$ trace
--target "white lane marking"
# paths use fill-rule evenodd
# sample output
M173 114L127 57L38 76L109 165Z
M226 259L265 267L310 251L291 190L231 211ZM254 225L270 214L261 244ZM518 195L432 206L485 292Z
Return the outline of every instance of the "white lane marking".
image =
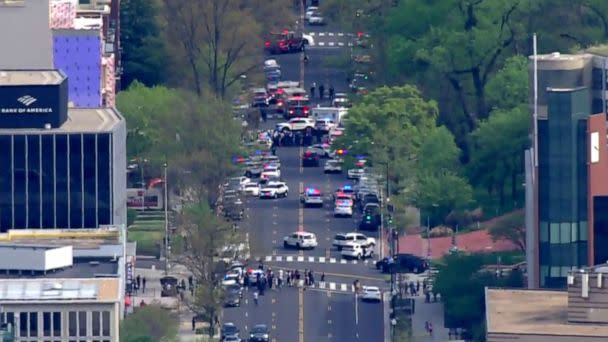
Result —
M282 256L276 256L276 260L277 262L281 262L283 258Z
M338 46L344 46L344 43L342 42L338 42Z
M286 259L287 262L292 262L293 260L293 256L287 256Z
M343 283L341 284L340 285L340 290L343 291L347 291L347 284Z
M335 33L332 32L328 33L328 36L334 36L334 34Z
M318 45L321 46L325 46L325 42L319 42Z
M311 32L307 33L307 34L311 36L315 36L316 32Z
M319 263L325 263L326 262L326 258L324 257L319 257Z
M271 262L272 260L272 256L266 256L265 259L266 262Z
M339 34L338 32L338 36L344 36L344 33L340 32Z
M334 258L330 258L330 263L336 263L336 259Z
M341 259L340 262L340 264L347 264L347 260Z
M332 290L336 290L336 283L332 282L330 282L329 285L329 289Z
M298 262L303 262L304 261L304 257L302 256L298 256L297 259Z
M313 263L315 262L315 257L311 256L308 257L308 262Z
M320 32L319 31L318 36L325 36L326 33L324 32Z
M336 44L333 42L329 42L328 44L329 46L333 46Z

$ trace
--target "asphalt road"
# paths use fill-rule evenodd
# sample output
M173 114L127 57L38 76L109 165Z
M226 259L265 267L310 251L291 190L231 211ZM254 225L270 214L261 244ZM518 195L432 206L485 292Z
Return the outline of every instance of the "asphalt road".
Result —
M241 336L248 338L249 330L256 324L268 324L271 329L271 341L287 342L362 341L384 341L384 319L382 303L366 303L356 299L351 285L356 278L364 285L387 287L384 276L374 269L374 260L362 261L343 261L338 251L330 246L335 233L355 231L357 227L357 218L333 218L333 202L329 198L335 189L351 182L346 179L346 175L324 175L322 166L301 168L300 157L301 147L281 147L276 151L281 161L281 175L289 187L289 192L286 198L263 200L256 198L247 199L246 218L240 225L247 233L252 257L273 269L301 270L310 269L314 270L316 283L313 288L301 289L296 287L268 290L260 297L258 306L253 303L253 288L246 291L240 308L226 308L223 314L223 322L234 322L241 330ZM328 32L332 26L324 27L306 27L305 32L314 32L315 44L306 50L310 60L305 67L305 89L309 88L311 83L324 84L327 90L330 84L339 92L347 92L347 71L335 67L334 61L349 53L348 43L338 46L339 41L345 42L349 39L346 33L337 31ZM283 237L300 228L316 234L320 246L313 250L301 251L283 248ZM300 53L273 56L282 66L283 80L300 80ZM320 189L327 198L322 208L302 208L299 201L299 192L308 186ZM269 120L264 126L271 129L276 122ZM364 232L369 235L378 239L377 232ZM325 282L319 282L322 273L325 273ZM323 103L315 99L315 104L329 104L327 100ZM317 45L321 42L326 42L323 46ZM328 45L334 40L333 46Z

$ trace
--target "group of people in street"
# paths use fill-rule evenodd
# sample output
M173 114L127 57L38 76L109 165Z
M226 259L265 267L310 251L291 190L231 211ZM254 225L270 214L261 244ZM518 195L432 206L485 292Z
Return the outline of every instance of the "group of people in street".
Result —
M256 282L255 280L256 290L253 294L254 302L257 306L260 295L264 295L266 288L280 290L285 286L290 287L297 287L301 284L306 287L315 285L315 276L312 269L305 269L301 272L298 270L286 270L280 269L276 272L269 268L263 272L255 272ZM243 281L245 288L249 288L253 283L248 273L246 273ZM324 272L321 276L321 281L325 281L325 275ZM258 269L263 270L263 265L259 265Z
M324 100L325 94L325 88L323 84L322 83L317 86L316 82L313 82L310 87L310 97L311 99L315 98L315 90L318 90L318 95L320 100ZM335 90L333 86L334 85L330 85L328 90L329 92L329 100L333 100L335 95Z

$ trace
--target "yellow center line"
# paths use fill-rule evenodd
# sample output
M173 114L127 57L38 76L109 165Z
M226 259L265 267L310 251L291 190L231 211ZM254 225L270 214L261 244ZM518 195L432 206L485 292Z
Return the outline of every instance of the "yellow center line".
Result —
M304 289L300 288L298 290L299 311L299 342L304 342L304 319L303 290Z

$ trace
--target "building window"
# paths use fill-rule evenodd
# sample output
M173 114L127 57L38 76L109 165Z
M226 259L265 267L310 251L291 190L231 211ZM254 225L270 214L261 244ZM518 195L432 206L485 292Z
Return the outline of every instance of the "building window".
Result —
M30 312L29 315L29 336L32 337L38 337L38 312Z
M70 228L83 228L83 198L82 187L83 183L82 172L82 135L78 134L69 135L69 152L70 150L69 161L70 203Z
M111 323L110 318L110 312L108 311L103 311L102 316L102 336L107 337L105 336L109 337L111 336L110 331L110 327Z
M86 337L87 335L87 322L86 320L87 316L87 312L85 311L79 311L78 314L79 337Z
M92 336L101 336L101 316L99 311L93 311L92 314Z
M84 195L84 228L97 228L97 209L96 204L98 196L97 189L97 166L96 161L97 157L96 142L96 137L92 134L85 134L83 137L83 163Z
M69 314L68 326L69 336L77 336L77 316L76 312L72 311L70 311Z
M68 228L68 214L69 210L68 195L68 158L69 160L68 150L67 135L55 135L55 177L56 181L55 185L56 189L56 227L61 228Z
M54 147L54 137L47 134L42 136L42 142L41 146L42 150L42 168L41 172L42 178L42 228L55 228L55 188Z
M14 199L14 228L20 228L22 229L26 227L26 178L26 155L27 155L25 139L25 135L14 135L13 154L13 175L14 185L13 189Z
M62 336L62 318L61 320L62 313L60 312L53 312L53 336L57 337Z
M51 336L52 317L50 312L43 312L43 334L46 338L46 336Z
M111 143L109 134L98 134L97 148L98 158L97 165L98 171L97 175L98 179L98 221L99 225L106 225L112 223L111 213L112 211L111 199L112 183L112 179L110 156Z
M28 155L27 160L27 179L28 217L28 228L40 228L40 212L41 202L40 198L41 176L41 149L40 147L41 139L40 135L27 135L27 142Z
M19 315L19 335L23 337L26 337L28 332L28 313L24 312L21 312Z
M595 90L602 90L603 88L603 69L599 68L593 68L592 71L592 89Z
M570 223L561 223L560 226L560 243L570 243L571 241L571 234Z
M10 136L4 135L0 137L0 151L8 151L5 153L0 153L0 165L4 165L7 167L0 167L0 200L0 225L0 233L6 232L6 230L11 229L13 225L12 220L12 153L12 137Z
M547 222L540 221L540 242L549 242L549 226Z
M550 243L552 244L556 244L560 242L559 237L559 224L557 223L550 223Z

